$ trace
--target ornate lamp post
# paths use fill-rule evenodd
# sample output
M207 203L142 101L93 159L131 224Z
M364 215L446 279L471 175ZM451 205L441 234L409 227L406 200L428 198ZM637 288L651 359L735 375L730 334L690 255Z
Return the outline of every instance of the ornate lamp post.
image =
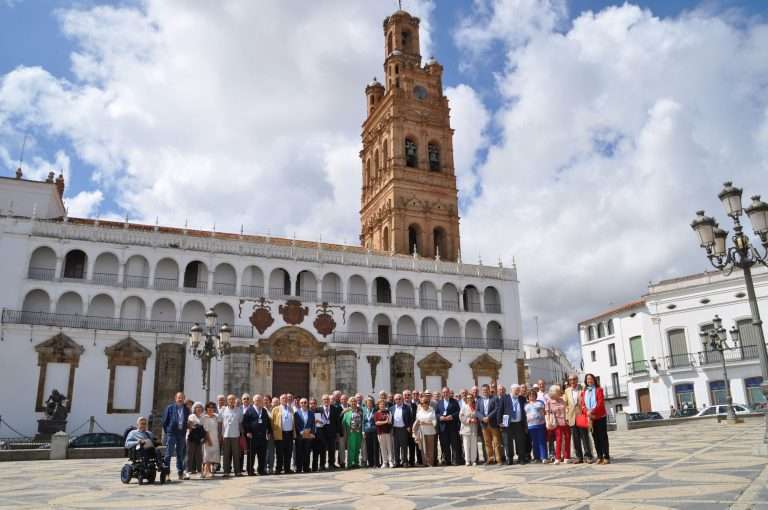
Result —
M726 419L728 423L733 424L742 422L737 417L734 411L732 395L727 370L724 352L730 349L726 330L722 325L722 319L716 314L713 319L714 328L708 331L701 329L700 334L703 346L709 345L712 350L720 353L727 399L727 414ZM739 332L735 324L729 332L734 345L734 348L738 346L739 338Z
M202 370L202 386L206 393L205 402L210 401L210 367L212 359L221 360L224 355L228 355L230 351L232 329L225 323L218 330L218 336L216 333L216 323L217 315L212 308L205 315L205 330L196 322L190 330L189 339L190 351L195 359L201 360Z
M705 216L704 211L699 211L691 226L698 236L701 247L705 249L709 261L716 268L729 275L736 266L743 271L751 312L752 322L756 332L758 343L757 347L760 358L763 394L768 398L768 355L751 272L751 268L758 263L768 267L768 204L760 200L760 196L753 196L751 205L743 210L741 201L742 189L734 187L731 182L726 182L723 189L718 195L725 208L727 214L734 222L733 246L726 247L728 232L721 229L713 218ZM759 238L763 248L762 253L759 248L752 245L749 236L744 233L740 218L745 212L748 217L755 233ZM765 418L765 429L762 448L762 453L768 456L768 414Z

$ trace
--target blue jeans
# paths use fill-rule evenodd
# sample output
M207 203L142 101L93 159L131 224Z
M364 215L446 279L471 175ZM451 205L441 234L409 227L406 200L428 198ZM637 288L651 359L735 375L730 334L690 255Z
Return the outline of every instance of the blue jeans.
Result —
M542 426L529 427L528 431L531 438L533 455L535 460L546 460L548 457L547 453L546 430L545 426L541 425Z
M178 431L171 433L166 433L165 438L165 464L170 470L171 462L171 457L175 451L176 459L177 470L179 474L183 473L185 468L186 452L186 444L185 431Z

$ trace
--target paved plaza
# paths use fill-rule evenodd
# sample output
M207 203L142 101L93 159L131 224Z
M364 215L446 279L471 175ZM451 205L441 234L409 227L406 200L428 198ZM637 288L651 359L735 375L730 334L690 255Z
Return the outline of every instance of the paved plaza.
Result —
M139 508L229 509L234 508L309 508L385 510L444 508L499 509L595 509L734 508L739 509L768 508L768 458L757 457L756 450L762 434L762 420L749 418L743 425L728 426L711 421L668 427L659 427L610 434L613 464L606 466L546 465L357 470L328 473L173 482L169 485L139 486L135 481L124 486L118 478L123 459L50 461L3 463L0 470L0 508L86 508L90 509Z

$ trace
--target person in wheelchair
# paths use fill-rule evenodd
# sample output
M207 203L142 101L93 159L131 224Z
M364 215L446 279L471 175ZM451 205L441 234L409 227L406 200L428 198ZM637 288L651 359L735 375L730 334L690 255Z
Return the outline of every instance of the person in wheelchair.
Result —
M141 485L145 479L153 484L157 471L160 471L160 483L163 484L166 480L170 470L164 465L162 454L156 450L154 436L147 428L147 419L142 416L137 419L137 428L129 431L126 438L125 445L131 464L125 464L121 472L121 480L125 483L129 483L132 477L136 477Z

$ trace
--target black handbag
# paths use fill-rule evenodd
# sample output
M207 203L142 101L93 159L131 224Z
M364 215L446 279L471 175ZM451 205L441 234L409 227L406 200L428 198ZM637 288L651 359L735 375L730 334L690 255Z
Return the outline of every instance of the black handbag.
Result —
M206 435L206 431L202 425L198 425L190 429L188 438L191 442L202 443L205 439Z

